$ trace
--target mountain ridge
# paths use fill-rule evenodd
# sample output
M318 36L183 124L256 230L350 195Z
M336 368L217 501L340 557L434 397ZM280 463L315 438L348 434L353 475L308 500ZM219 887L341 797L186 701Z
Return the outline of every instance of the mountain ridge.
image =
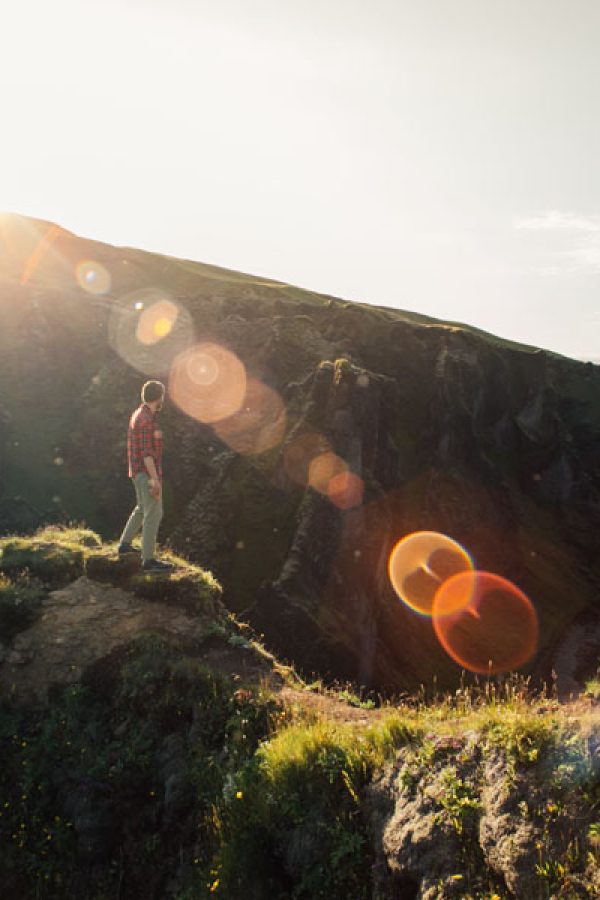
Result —
M322 293L311 289L289 284L274 278L262 276L204 262L161 252L141 249L128 245L115 245L93 238L83 237L51 221L14 213L5 213L0 215L13 219L18 226L23 223L39 232L44 230L58 229L70 238L98 248L108 248L117 252L162 259L167 262L183 266L192 266L198 275L211 273L217 276L230 276L234 281L238 278L272 288L289 288L307 295L315 296L341 304L350 303L354 306L390 314L397 321L403 321L411 323L459 329L471 332L493 342L525 352L541 352L560 357L571 359L563 354L519 341L501 337L492 333L460 321L441 319L415 311L401 309L397 307L371 303Z
M30 531L43 522L84 521L108 538L120 530L132 503L125 470L125 424L146 377L170 378L180 352L211 341L235 355L249 378L245 404L220 424L199 420L172 401L163 412L166 472L164 539L216 574L223 584L228 605L255 625L278 654L323 677L356 680L371 690L404 690L436 675L448 686L460 679L460 668L441 651L428 621L418 619L396 596L388 579L387 560L398 538L428 529L452 536L468 550L478 566L514 580L533 599L541 619L540 642L528 672L548 680L565 632L584 615L597 616L600 577L595 548L600 516L600 472L596 450L600 434L600 371L595 366L442 323L422 324L411 314L335 299L289 286L268 286L253 277L149 253L84 241L66 232L51 240L20 218L11 234L3 228L0 351L0 418L3 423L0 531ZM142 332L153 309L162 309L161 334ZM325 449L326 476L310 469Z

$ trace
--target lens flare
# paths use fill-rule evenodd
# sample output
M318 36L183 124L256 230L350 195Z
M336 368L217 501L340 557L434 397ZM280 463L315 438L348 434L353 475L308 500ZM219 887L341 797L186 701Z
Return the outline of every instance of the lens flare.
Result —
M234 415L215 423L213 427L218 436L232 449L241 454L248 455L262 453L280 444L285 434L287 416L284 404L280 396L273 390L256 379L248 378L246 384L246 393L241 407Z
M53 244L61 234L61 228L54 224L49 226L37 243L26 261L21 274L20 283L24 285L27 284L40 264L43 258L48 252Z
M350 470L346 462L332 451L330 443L323 435L311 430L307 430L296 435L285 447L283 453L283 464L288 477L299 485L311 487L328 498L338 508L345 510L358 506L363 502L364 484L361 478Z
M76 265L75 270L75 276L80 287L89 293L95 295L101 295L109 292L111 287L112 282L110 273L104 266L97 262L92 260L83 260Z
M424 531L411 534L400 540L392 550L388 563L388 571L390 579L396 593L405 604L420 614L431 616L435 596L441 585L449 578L461 572L473 571L473 563L467 551L458 543L444 534ZM464 598L465 606L470 601L470 595Z
M300 485L305 486L309 483L309 469L313 460L331 449L329 443L326 438L314 431L305 431L296 435L285 447L283 453L283 462L286 473L290 479Z
M339 508L345 510L353 508L360 505L363 501L364 489L364 482L360 477L348 470L348 471L341 472L330 479L327 492L331 502Z
M163 291L147 288L128 295L122 303L112 308L108 328L109 343L122 359L138 371L154 376L167 375L176 357L192 346L194 339L194 326L189 312L166 295Z
M341 458L331 451L328 451L317 456L310 462L308 482L311 487L321 493L327 496L329 493L329 486L333 479L344 475L347 471L347 465Z
M140 343L147 345L156 344L171 332L179 315L179 309L174 303L166 299L162 299L144 308L139 317L136 330L136 336ZM138 308L136 303L133 308Z
M537 648L539 629L536 612L531 602L523 592L508 580L489 572L465 571L454 575L442 584L435 596L433 604L433 626L438 639L448 654L461 666L473 672L495 674L520 668L533 656Z
M201 422L211 424L235 415L242 406L246 392L247 383L245 367L236 355L218 344L206 343L191 347L177 357L172 366L169 378L169 393L174 402L187 414Z

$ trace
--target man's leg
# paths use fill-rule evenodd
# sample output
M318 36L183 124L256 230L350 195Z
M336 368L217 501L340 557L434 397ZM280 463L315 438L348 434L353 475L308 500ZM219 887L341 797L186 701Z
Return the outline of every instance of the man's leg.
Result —
M158 500L150 494L148 486L149 476L141 473L135 477L142 501L143 515L142 538L142 563L154 558L157 536L160 523L163 514L162 495L162 491Z
M130 516L121 535L120 544L131 544L132 540L138 533L142 527L143 521L143 510L142 499L138 484L134 478L132 481L135 491L137 503Z

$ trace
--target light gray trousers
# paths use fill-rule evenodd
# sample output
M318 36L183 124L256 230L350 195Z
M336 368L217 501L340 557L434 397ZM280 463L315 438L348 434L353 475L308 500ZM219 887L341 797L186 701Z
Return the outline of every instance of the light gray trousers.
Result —
M126 524L120 539L121 544L130 544L135 536L142 530L142 562L154 558L158 530L163 513L162 496L162 487L159 500L151 496L148 486L149 475L145 473L139 473L132 478L135 491L137 503Z

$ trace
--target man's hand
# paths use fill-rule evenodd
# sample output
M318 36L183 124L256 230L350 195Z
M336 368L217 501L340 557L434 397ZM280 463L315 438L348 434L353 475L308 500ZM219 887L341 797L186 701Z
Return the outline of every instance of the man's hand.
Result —
M150 478L148 482L148 486L149 492L152 497L157 500L160 498L161 488L160 481L154 478Z
M144 463L149 476L148 485L149 492L152 497L157 500L160 498L161 489L161 485L156 468L154 457L148 456L144 458Z

